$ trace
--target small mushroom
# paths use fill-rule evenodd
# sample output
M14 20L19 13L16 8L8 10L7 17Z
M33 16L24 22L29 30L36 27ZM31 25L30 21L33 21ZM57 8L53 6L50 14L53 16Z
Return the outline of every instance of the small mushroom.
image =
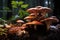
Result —
M35 17L36 16L28 16L23 19L25 19L29 21L29 22L33 20Z
M51 26L52 22L58 22L58 19L56 18L50 17L43 20L40 20L40 22L44 22L44 20L47 26L47 30L51 29L50 28L50 24Z
M5 27L9 29L10 27L11 29L11 25L5 24Z
M29 14L33 13L37 13L38 12L37 8L30 8L26 10L28 11L27 12L31 13Z
M34 29L36 30L36 25L41 25L43 24L38 21L34 21L26 23L28 25L34 25Z
M33 13L31 13L30 16L35 16L35 14Z
M16 22L20 23L24 23L24 21L22 20L17 20Z
M17 24L21 26L24 22L23 20L17 20L16 22L20 24Z
M30 14L34 13L36 17L38 14L38 9L36 8L31 8L26 11L30 13Z

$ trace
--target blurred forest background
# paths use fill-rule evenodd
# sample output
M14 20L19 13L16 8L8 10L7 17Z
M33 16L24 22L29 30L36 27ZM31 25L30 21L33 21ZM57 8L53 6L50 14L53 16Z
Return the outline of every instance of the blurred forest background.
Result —
M59 5L58 4L59 3L58 0L56 1L55 0L0 0L0 18L3 18L3 19L8 20L10 18L15 15L16 16L18 14L18 10L20 9L17 7L17 8L13 8L11 3L12 3L12 1L17 1L18 3L19 1L23 1L24 2L24 4L28 4L28 7L27 8L23 8L23 10L25 10L32 7L39 6L40 4L41 6L50 7L51 9L53 9L53 13L48 15L54 15L57 16L60 19ZM57 2L58 2L58 3Z

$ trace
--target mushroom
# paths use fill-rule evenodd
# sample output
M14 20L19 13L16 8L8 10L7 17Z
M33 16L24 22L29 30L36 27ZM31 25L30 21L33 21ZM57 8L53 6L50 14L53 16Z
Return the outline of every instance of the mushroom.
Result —
M34 13L36 17L38 14L38 9L36 8L31 8L26 11L30 13L30 14Z
M11 27L8 32L11 34L15 34L19 29L20 31L20 27Z
M52 23L53 22L58 22L59 20L55 17L52 16L52 17L47 18L43 20L40 20L40 22L45 22L47 26L47 30L49 30L50 26Z
M26 23L28 25L34 25L34 29L36 30L36 25L41 25L43 24L38 21L34 21Z
M26 10L28 11L27 12L31 13L29 14L34 13L38 13L38 12L37 8L30 8Z
M5 24L5 27L9 29L10 27L11 29L11 25Z
M30 16L35 16L35 14L33 13L31 13Z
M31 21L36 17L34 16L30 16L32 15L26 17L23 19L25 19L30 22Z
M22 20L18 20L15 22L20 23L18 25L20 26L25 22Z
M41 15L45 17L46 15L46 13L48 13L52 11L50 8L46 7L42 7L39 9L41 13Z
M10 33L8 34L15 34L19 36L21 36L24 32L25 34L25 27L11 27L8 32Z

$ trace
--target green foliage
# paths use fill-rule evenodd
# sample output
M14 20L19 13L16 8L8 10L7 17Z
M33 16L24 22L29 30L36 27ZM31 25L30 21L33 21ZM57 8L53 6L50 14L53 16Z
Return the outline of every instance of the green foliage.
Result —
M18 8L19 5L21 9L22 8L27 8L28 6L28 4L24 4L24 2L22 1L17 2L19 1L12 1L11 3L13 8Z
M0 24L3 24L4 25L7 21L1 18L0 19Z
M30 14L27 13L27 12L23 10L19 10L19 15L21 19L22 19Z
M21 5L21 8L27 8L28 6L28 4L25 4Z
M17 1L12 1L11 3L13 8L17 8L17 3L18 5Z
M19 1L18 4L18 5L22 5L24 2L23 1Z
M22 19L26 16L29 14L23 9L26 9L28 6L28 4L24 4L24 2L22 1L12 1L11 3L13 8L19 8L18 12L18 16ZM11 18L14 19L16 15L13 17Z
M7 7L4 7L4 10L8 10L6 11L11 10Z

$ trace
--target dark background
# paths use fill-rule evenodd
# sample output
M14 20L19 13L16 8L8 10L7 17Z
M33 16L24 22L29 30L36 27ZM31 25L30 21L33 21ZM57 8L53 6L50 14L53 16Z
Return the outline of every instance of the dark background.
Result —
M53 14L54 15L58 17L59 19L60 17L60 1L58 0L53 0L54 5ZM44 4L44 0L36 0L34 1L32 0L32 3L28 2L30 1L24 0L25 2L30 4L30 7L34 7L39 5L43 6ZM11 0L8 0L8 7L11 9L12 8L10 2L11 4Z
M52 6L53 10L53 15L60 19L60 0L53 0L54 6L53 8ZM29 7L31 7L29 8L34 7L39 5L44 6L44 0L28 0L30 1L26 0L23 0L24 2L30 4ZM7 1L7 5L12 11L11 2L13 0L6 0ZM12 16L12 12L7 12L7 18L11 17ZM0 10L4 10L2 8L3 0L0 0ZM0 14L1 18L3 14L2 13L1 11ZM50 0L50 1L51 1L52 0Z
M53 13L55 13L53 15L57 17L59 20L60 21L60 0L54 0L54 9ZM59 22L59 23L60 23L60 22Z
M54 3L54 14L52 15L58 16L56 17L60 18L60 1L59 0L55 0Z

